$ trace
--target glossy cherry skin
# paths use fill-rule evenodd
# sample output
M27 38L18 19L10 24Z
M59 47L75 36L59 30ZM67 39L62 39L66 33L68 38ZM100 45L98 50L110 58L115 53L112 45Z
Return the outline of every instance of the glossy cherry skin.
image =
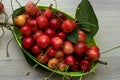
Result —
M89 59L94 61L99 60L100 56L99 48L96 46L91 46L86 53L86 55Z
M80 63L80 70L83 72L88 72L90 70L91 64L89 60L82 60Z
M74 48L72 43L69 41L65 41L63 45L63 50L64 54L68 55L73 53L74 52Z
M73 55L69 55L65 57L65 63L71 66L73 66L75 63L75 57Z
M48 56L50 57L54 57L56 54L56 50L53 48L51 48L48 52Z
M45 31L45 34L49 36L51 38L55 36L55 31L53 29L49 28L48 27Z
M32 32L32 30L31 26L22 26L20 30L23 36L30 36Z
M46 64L49 60L50 58L47 56L46 56L39 54L38 56L37 54L37 58L42 64Z
M78 42L85 42L86 40L86 34L81 30L79 30L78 33Z
M32 53L36 55L40 54L41 50L41 47L40 49L36 43L32 48Z
M59 19L55 18L53 19L51 19L50 23L50 27L55 30L59 30L61 27L61 23Z
M62 47L63 43L62 39L58 37L53 37L51 40L51 45L52 45L54 49L60 49Z
M47 17L49 21L53 16L53 12L52 9L46 9L43 13L43 15Z
M84 54L87 50L88 48L86 43L85 43L79 42L81 43L76 43L78 44L74 45L74 49L76 54L80 55Z
M66 34L63 32L57 32L59 33L55 36L59 37L64 41L66 38Z
M74 30L74 26L72 21L67 19L68 20L66 20L63 22L61 27L63 32L68 33L72 32Z
M44 34L41 30L39 30L35 32L33 36L33 37L36 41L38 37Z
M46 48L50 43L50 38L46 35L42 35L38 37L37 40L37 45L41 48Z
M25 37L22 41L22 45L24 49L29 50L33 47L34 43L34 39L31 37Z
M44 29L48 28L49 23L47 18L44 16L40 16L38 17L37 17L36 21L38 26L39 26L40 29Z

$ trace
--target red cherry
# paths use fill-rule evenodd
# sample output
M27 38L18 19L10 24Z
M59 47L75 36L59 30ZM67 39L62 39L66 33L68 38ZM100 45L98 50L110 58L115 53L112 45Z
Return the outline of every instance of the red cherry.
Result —
M63 46L63 50L64 54L68 54L66 55L71 54L74 52L74 48L71 42L69 41L65 41Z
M48 62L48 67L52 69L56 69L58 65L59 61L58 63L58 59L54 58L51 58Z
M33 47L34 43L34 39L31 37L26 37L22 40L22 44L23 48L29 50Z
M41 54L37 56L37 58L41 63L45 64L49 61L49 57L47 56L41 55Z
M46 48L50 43L50 38L46 35L42 35L38 37L37 40L37 45L41 48Z
M90 51L92 49L98 51L99 53L99 47L97 46L90 46L89 49Z
M56 18L52 19L51 19L50 23L50 27L55 30L59 30L61 26L61 24L60 20L59 20Z
M80 63L80 70L83 72L88 72L90 69L91 64L90 61L86 60L82 60Z
M66 38L66 34L64 32L60 32L55 36L59 37L64 41Z
M43 13L43 15L47 17L48 19L48 20L52 18L53 17L53 13L52 9L46 9Z
M65 71L67 67L67 64L63 63L65 62L60 62L59 65L59 70L61 71Z
M49 23L47 18L44 16L41 16L37 17L36 21L38 26L42 29L44 29L48 28Z
M49 28L48 27L45 31L45 34L49 36L51 38L55 36L55 31L53 29Z
M36 14L36 18L40 16L41 16L42 11L38 10Z
M32 48L32 53L36 55L40 54L41 50L36 43Z
M79 30L78 35L78 42L85 42L86 40L86 34L81 30Z
M62 19L63 21L67 19L67 17L64 13L60 12L59 12L56 14L58 19Z
M100 55L98 47L93 46L91 47L90 48L86 53L87 57L91 60L95 60L93 61L99 60Z
M79 67L79 62L77 61L75 61L75 64L71 66L70 67L71 70L74 71L79 71L80 70Z
M56 54L56 50L52 48L48 51L48 56L50 57L54 57Z
M65 63L71 66L73 66L75 63L75 59L73 55L69 55L65 57Z
M29 26L22 26L20 30L22 34L22 35L26 36L30 36L32 32L32 28Z
M62 50L58 50L57 52L56 50L55 58L59 59L64 58L64 52Z
M38 30L38 26L37 25L36 20L33 19L28 22L28 26L31 26L32 30L32 32L36 32Z
M74 26L71 20L66 20L62 23L62 27L61 25L63 32L68 33L72 32L74 28Z
M25 11L31 16L36 15L36 14L38 10L37 6L32 2L28 2L25 6Z
M36 41L38 37L44 34L40 29L38 32L37 30L33 36L33 37Z
M57 37L53 37L51 40L51 45L52 45L54 49L60 49L62 46L63 42L61 38Z
M87 50L88 48L86 43L81 43L83 42L79 43L78 42L75 46L74 44L74 49L76 54L80 55L84 54Z

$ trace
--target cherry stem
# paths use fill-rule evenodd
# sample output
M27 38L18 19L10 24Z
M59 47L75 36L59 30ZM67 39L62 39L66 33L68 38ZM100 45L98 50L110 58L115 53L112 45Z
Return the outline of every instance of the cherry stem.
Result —
M34 65L31 71L27 72L26 76L29 76L32 71L38 66L38 63Z
M104 65L107 65L107 62L102 61L98 60L94 61L96 62Z
M50 4L49 7L49 9L52 9L53 4Z
M3 28L3 26L1 26L2 32L2 36L1 34L0 38L4 36L5 32Z
M57 10L57 2L58 1L54 0L55 4L55 8L54 15L56 14Z
M65 22L56 14L55 14L58 19L62 22Z
M9 57L9 51L8 50L10 42L15 38L12 38L7 44L6 51L7 51L6 55L7 53L7 57Z
M41 0L37 0L37 2L35 4L37 5L40 1Z
M67 72L68 71L69 65L67 65L66 68L65 72ZM62 79L63 80L64 80L65 77L64 73ZM67 78L68 78L68 77L67 76Z
M15 0L18 4L21 8L22 6L19 2L18 0Z
M10 0L12 11L14 11L13 4L12 5L13 1L14 0Z
M120 46L116 46L116 47L110 49L106 51L99 53L101 54L106 53L115 49L120 48Z

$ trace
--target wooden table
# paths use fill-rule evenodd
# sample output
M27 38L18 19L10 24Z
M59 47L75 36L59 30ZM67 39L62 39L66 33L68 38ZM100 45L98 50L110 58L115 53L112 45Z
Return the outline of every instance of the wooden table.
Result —
M27 72L32 70L32 68L26 61L21 51L14 39L10 44L9 48L10 58L6 57L6 47L7 43L13 36L10 31L9 31L5 29L5 36L2 38L0 38L0 80L41 80L49 74L45 71L38 69L33 70L31 74L28 76L25 75ZM99 25L100 27L99 31L96 35L95 37L101 50L101 52L105 51L109 49L117 46L120 45L120 0L90 0L91 3L94 8L94 9L99 21ZM112 51L101 55L101 60L109 62L108 63L108 65L106 66L99 64L95 72L95 74L90 74L86 76L85 76L83 80L120 80L120 49L117 49ZM75 10L78 4L79 4L81 0L57 0L58 6L58 8L68 13L73 16L75 15ZM5 6L5 11L10 15L12 12L12 10L10 6L10 0L3 0L3 2ZM41 0L39 4L40 5L47 5L47 6L51 3L55 4L53 0ZM57 75L53 75L51 79L49 80L61 80L61 76ZM25 3L31 0L18 0L22 5L23 5L27 4ZM20 6L14 1L16 0L13 1L14 9L15 9ZM0 21L4 20L3 19L3 15L0 14ZM78 78L76 78L72 80L78 80ZM1 30L0 29L0 34L2 34ZM32 1L36 2L36 0L32 0Z

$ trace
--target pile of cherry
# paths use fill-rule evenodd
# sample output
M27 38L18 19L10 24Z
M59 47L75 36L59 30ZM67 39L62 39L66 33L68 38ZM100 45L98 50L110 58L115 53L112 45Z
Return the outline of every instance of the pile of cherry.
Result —
M62 71L66 71L66 69L70 71L81 71L85 72L89 71L91 67L91 63L98 60L100 56L99 49L98 47L94 45L89 47L88 46L86 42L86 35L83 30L78 30L78 39L77 43L74 43L70 41L65 37L74 30L79 25L73 20L69 20L65 14L59 11L60 12L51 10L51 5L49 8L43 9L40 10L33 2L28 2L25 7L25 12L22 14L14 18L14 22L17 27L19 28L22 34L22 45L24 49L28 51L40 61L40 63L41 63L48 66L49 68L54 69L58 69Z

